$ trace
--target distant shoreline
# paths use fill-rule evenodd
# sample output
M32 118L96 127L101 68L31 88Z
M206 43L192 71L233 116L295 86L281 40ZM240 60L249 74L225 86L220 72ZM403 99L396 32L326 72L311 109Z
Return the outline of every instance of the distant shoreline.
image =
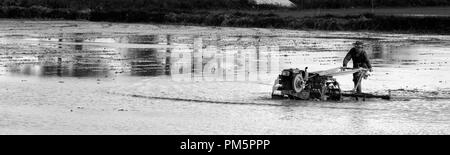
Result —
M372 13L376 15L380 15L389 16L391 15L396 16L406 16L404 15L419 16L421 15L426 16L440 16L438 17L446 16L450 16L450 6L436 6L434 7L392 7L374 8L373 10L370 8L351 8L329 9L311 9L297 10L287 9L265 10L257 10L259 11L251 10L232 10L230 11L240 11L246 13L273 13L278 15L282 17L292 16L293 17L305 17L318 16L330 14L338 16L357 15L367 13ZM219 10L215 10L214 13L226 12L230 10Z
M289 15L290 10L256 11L190 11L159 11L137 10L94 11L84 11L65 9L33 8L13 7L7 8L3 7L0 13L0 18L17 19L35 19L50 20L54 19L75 20L100 21L111 22L139 23L167 24L195 26L216 26L231 27L254 28L271 28L297 30L315 30L338 31L371 31L382 32L405 33L434 34L450 34L450 16L403 16L382 14L363 12L355 12L338 14L333 11L323 13L316 16ZM300 11L290 11L297 14Z

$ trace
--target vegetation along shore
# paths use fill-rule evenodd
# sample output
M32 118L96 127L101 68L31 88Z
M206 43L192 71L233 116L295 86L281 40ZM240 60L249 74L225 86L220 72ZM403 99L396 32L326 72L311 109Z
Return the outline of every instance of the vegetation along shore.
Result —
M450 16L442 15L437 16L433 15L408 15L408 11L401 15L395 14L378 14L372 10L382 7L422 7L429 10L437 6L450 8L450 0L376 0L344 0L340 1L328 0L291 0L295 6L289 7L272 4L260 4L253 0L187 0L183 1L175 0L135 0L131 1L125 0L12 0L0 0L0 18L26 18L80 20L122 22L142 22L149 23L215 26L248 27L293 29L300 30L313 30L380 31L416 33L450 34ZM375 9L367 9L363 12L348 14L338 14L339 10L358 9L363 10L370 7ZM300 15L304 12L313 12L310 10L316 10L324 12L316 15ZM334 9L332 13L326 13L326 9Z

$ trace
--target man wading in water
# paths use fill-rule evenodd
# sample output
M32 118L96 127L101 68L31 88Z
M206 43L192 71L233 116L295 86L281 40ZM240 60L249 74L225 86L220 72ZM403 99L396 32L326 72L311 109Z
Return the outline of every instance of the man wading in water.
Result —
M363 42L357 41L353 44L355 46L349 51L345 57L343 62L343 66L344 68L347 67L347 63L351 60L353 60L353 67L354 69L361 68L369 69L370 72L372 72L372 67L366 53L363 49ZM353 74L353 81L355 86L357 85L359 80L361 76L364 76L364 73L360 72L357 72ZM361 82L357 87L357 90L356 88L357 93L361 93Z

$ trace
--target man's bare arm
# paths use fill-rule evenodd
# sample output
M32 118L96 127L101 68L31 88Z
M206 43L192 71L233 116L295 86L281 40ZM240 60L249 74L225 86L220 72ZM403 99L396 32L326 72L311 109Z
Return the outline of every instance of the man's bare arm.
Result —
M347 54L345 57L343 61L343 67L347 67L348 62L351 60L351 54L353 49L351 49Z
M364 52L364 56L365 62L368 68L371 69L372 69L371 63L368 57L366 52Z

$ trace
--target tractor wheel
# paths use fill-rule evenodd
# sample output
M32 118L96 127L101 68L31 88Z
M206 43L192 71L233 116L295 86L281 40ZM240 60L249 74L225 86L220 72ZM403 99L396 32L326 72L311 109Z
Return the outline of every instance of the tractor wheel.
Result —
M335 82L334 85L335 87L333 91L333 99L337 101L341 101L342 99L342 93L338 82Z
M302 74L297 74L294 78L292 82L292 88L294 89L295 93L297 93L301 92L304 88L305 83L303 79Z
M325 101L330 97L327 95L326 95L329 91L327 83L326 85L325 83L322 87L320 94L320 100Z
M325 85L322 89L322 100L329 100L340 101L341 99L341 90L339 84L336 82L332 83L325 84Z

